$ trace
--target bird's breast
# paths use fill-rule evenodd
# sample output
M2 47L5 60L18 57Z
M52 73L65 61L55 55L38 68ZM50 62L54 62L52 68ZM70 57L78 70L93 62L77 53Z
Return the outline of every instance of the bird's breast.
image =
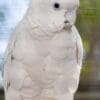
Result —
M53 72L58 71L58 74L61 70L62 69L58 66L67 66L67 63L69 66L69 63L74 61L75 63L76 59L76 39L73 33L68 33L68 34L65 32L61 34L57 34L51 39L47 39L49 40L44 39L40 41L36 40L27 39L19 40L16 45L15 48L13 55L16 57L14 58L20 59L26 64L31 66L36 67L42 68L48 71L52 71Z

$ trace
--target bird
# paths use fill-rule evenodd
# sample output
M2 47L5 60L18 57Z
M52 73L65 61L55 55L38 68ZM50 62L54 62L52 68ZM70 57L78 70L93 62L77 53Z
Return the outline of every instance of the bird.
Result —
M17 26L14 31L14 32L11 37L6 51L4 65L3 77L4 79L4 84L5 100L72 100L74 99L74 95L78 87L81 69L82 67L83 51L83 47L82 40L76 27L75 26L76 16L77 10L79 6L79 0L31 0L27 11L23 18Z

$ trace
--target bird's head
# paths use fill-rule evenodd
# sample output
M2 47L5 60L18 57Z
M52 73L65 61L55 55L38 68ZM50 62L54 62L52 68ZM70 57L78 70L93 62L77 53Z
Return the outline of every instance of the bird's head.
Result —
M40 25L40 27L45 29L46 31L55 32L63 30L61 29L66 29L72 27L70 26L74 25L76 18L76 11L79 5L79 0L32 0L30 10L31 8L31 13L34 17L33 18L37 20L39 25Z

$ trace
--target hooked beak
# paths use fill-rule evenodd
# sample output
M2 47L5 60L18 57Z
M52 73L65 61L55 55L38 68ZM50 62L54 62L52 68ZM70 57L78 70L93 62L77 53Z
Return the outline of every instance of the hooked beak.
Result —
M70 28L74 25L73 24L66 20L64 23L65 23L64 28L64 29L68 30L66 29L72 29Z

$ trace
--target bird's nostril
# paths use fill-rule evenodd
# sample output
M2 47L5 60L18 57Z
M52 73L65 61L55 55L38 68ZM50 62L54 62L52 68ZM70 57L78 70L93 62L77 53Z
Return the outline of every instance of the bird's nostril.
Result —
M64 23L68 23L70 22L66 20Z

